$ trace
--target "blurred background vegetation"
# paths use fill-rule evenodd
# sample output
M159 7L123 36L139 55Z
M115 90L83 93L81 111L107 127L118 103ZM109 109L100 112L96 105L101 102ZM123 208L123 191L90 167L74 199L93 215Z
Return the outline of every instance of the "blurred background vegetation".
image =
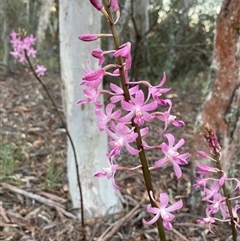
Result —
M123 17L119 29L122 44L130 40L132 42L133 64L130 75L131 79L147 79L153 82L158 82L161 78L164 70L167 74L171 82L191 83L207 78L207 74L211 61L216 18L221 6L221 0L149 0L146 16L142 18L135 13L140 13L136 6L137 3L140 9L142 0L123 0L118 2L121 5ZM5 0L1 2L1 36L0 55L1 71L10 72L16 70L18 65L9 54L11 47L9 44L9 35L12 29L25 28L27 32L39 37L39 30L43 31L42 40L37 46L38 52L37 58L39 62L47 66L50 70L59 71L59 65L58 10L58 0L49 0L50 5L47 6L49 10L48 21L41 25L39 23L44 9L42 5L49 1L39 0ZM102 41L102 48L105 49L111 48L111 44L108 39ZM107 32L107 26L105 21L102 22L102 31Z

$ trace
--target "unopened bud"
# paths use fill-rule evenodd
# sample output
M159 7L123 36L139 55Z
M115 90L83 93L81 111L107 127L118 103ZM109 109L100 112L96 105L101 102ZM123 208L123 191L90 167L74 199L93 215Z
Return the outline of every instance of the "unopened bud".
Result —
M79 36L78 35L78 39L86 42L89 42L97 40L98 38L107 37L112 37L112 34L83 34Z
M90 2L97 10L101 11L101 10L103 7L99 0L90 0Z
M97 40L98 39L98 35L96 34L83 34L78 37L80 40L88 42Z

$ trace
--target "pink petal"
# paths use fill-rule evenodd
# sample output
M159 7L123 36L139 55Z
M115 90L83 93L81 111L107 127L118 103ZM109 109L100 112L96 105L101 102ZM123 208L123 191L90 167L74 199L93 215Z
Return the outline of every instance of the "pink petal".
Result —
M138 90L140 91L136 92L135 97L135 104L139 106L142 106L144 102L144 94L142 90Z
M184 145L185 141L184 139L180 139L176 145L175 145L173 149L176 150L179 148Z
M182 176L182 172L180 167L179 166L179 165L174 162L172 162L174 171L178 179Z
M163 224L166 229L168 230L172 230L172 225L169 221L163 220Z
M123 94L124 93L122 89L123 88L121 88L118 86L112 83L110 83L110 88L114 91L119 94Z
M147 222L144 218L142 221L143 223L147 225L151 225L155 223L155 221L156 223L160 216L160 213L159 213L155 215L154 218L148 221Z
M152 102L141 107L142 110L147 111L151 111L156 109L158 105L156 101L155 101L153 102Z
M180 200L176 202L170 206L165 209L170 212L181 209L183 207L183 203L182 200Z
M161 206L161 208L164 208L168 205L169 199L168 195L165 193L160 193L159 198Z
M147 204L147 212L151 213L156 214L160 212L160 209L155 207L153 207L149 204L148 206Z
M169 145L169 147L172 147L173 146L175 141L175 137L171 134L170 133L168 134L163 135L168 139Z
M121 103L122 108L125 110L130 111L135 110L135 106L134 105L129 103L129 102L124 101L126 100L122 100Z
M168 163L168 159L165 157L163 158L158 160L154 165L154 167L158 168L163 166L167 164Z
M127 143L125 144L126 148L130 154L135 155L139 154L140 150L138 150L132 147Z
M133 118L134 114L134 111L130 112L125 116L117 120L120 122L125 123L129 121Z

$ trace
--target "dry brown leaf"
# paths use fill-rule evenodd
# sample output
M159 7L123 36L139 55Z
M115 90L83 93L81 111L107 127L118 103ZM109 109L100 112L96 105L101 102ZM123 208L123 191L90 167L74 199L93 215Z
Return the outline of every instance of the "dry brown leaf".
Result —
M42 146L44 144L44 140L40 139L37 139L39 140L35 140L33 143L33 146L38 148Z
M15 112L21 113L28 110L25 106L17 106L15 107L10 111Z

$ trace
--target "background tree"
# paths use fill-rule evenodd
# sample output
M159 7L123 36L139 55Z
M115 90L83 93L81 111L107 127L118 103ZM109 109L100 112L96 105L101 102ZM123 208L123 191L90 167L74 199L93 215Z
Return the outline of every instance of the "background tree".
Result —
M147 49L147 38L146 34L149 29L149 16L148 12L149 0L144 1L138 0L136 1L132 1L131 8L131 17L133 28L133 32L132 34L133 38L132 42L134 47L133 50L133 64L132 69L131 78L136 80L142 77L140 74L142 72L138 70L140 70L142 66L142 64L147 62L147 58L149 57Z
M193 163L194 168L197 163L202 162L202 160L197 160L196 154L196 150L204 150L205 143L202 134L203 127L207 122L215 128L222 147L222 166L225 171L229 172L230 176L240 176L240 150L239 146L240 140L240 0L231 0L233 1L224 0L217 21L212 64L210 70L209 80L206 87L205 100L201 111L198 116L196 125L197 131L194 146L194 156L196 159ZM191 203L196 211L196 204L201 202L196 201L197 195L194 191Z
M100 33L101 27L100 14L96 14L95 9L90 5L88 1L62 0L59 5L60 11L60 48L61 74L63 82L63 95L68 129L71 135L77 151L79 170L82 185L84 201L84 206L87 217L103 216L111 208L118 209L119 201L116 193L111 183L107 180L93 179L93 173L100 170L106 166L107 138L104 134L100 134L96 124L97 119L94 113L94 109L92 105L76 105L77 99L85 99L80 84L83 71L83 66L86 66L87 61L90 59L90 64L92 69L98 69L97 61L89 58L91 50L100 46L100 42L95 42L84 44L78 40L78 35L85 33ZM76 173L76 169L73 152L70 143L68 143L67 152L67 161L68 171L69 189L74 208L80 208L79 192Z
M36 36L38 41L37 43L39 49L39 47L44 40L45 39L46 31L47 28L49 23L49 19L51 14L52 8L54 4L54 0L50 0L48 1L42 1L40 10L40 14L38 23L37 32Z
M9 21L7 11L7 5L6 1L1 1L0 4L0 8L2 19L1 24L2 22L2 34L3 50L3 56L2 63L5 67L8 66L9 62L9 50L10 52L9 43L9 31L8 33L9 27ZM9 69L7 68L4 69L4 74L6 74L7 73Z

